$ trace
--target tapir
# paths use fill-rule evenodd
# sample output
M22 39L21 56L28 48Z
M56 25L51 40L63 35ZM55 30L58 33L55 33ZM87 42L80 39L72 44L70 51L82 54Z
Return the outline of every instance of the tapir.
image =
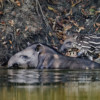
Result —
M23 50L17 53L10 58L8 62L8 68L17 68L15 67L24 68L30 68L45 69L45 68L48 69L68 69L72 70L81 69L98 69L100 68L100 64L97 63L92 61L78 58L74 57L65 56L59 52L55 49L47 45L40 43L35 43L31 46L30 46Z

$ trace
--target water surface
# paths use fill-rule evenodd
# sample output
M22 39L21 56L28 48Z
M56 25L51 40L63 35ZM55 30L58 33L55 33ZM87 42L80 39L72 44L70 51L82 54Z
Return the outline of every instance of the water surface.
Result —
M1 70L0 71L0 100L100 100L100 71L77 71L59 70L43 70L27 69L11 70L7 70L3 69Z

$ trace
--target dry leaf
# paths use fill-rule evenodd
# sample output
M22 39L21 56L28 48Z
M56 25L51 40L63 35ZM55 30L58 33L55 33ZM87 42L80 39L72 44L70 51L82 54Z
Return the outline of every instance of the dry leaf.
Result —
M49 36L52 36L52 34L53 33L49 32Z
M12 26L14 26L14 22L15 21L11 20L7 22Z
M28 29L27 25L25 28L25 31L29 30Z
M76 31L79 32L81 32L79 31L86 29L83 27L77 27L80 28Z
M83 8L81 11L83 15L87 16L87 14L85 10Z
M77 27L81 30L84 30L86 28L82 27Z
M56 24L56 22L53 22L53 24L52 29L55 30Z
M96 23L96 24L100 29L100 23Z
M23 34L25 39L26 37L27 39L27 35L25 34Z
M7 42L5 41L1 44L5 45Z
M20 35L20 29L16 29L16 35Z
M73 13L71 8L69 14L72 15Z
M67 26L63 25L64 29L64 31L62 32L67 33L65 32L73 27L69 24L70 25L65 25Z
M21 3L17 0L16 2L17 6L21 6Z
M96 11L95 13L96 15L100 13L100 11Z
M94 27L96 27L96 24L93 24Z
M12 44L12 42L13 41L9 40L9 43Z
M55 13L59 12L53 8L49 6L48 5L48 9L54 12Z
M12 45L10 48L13 49Z
M0 39L4 40L6 38L4 36Z
M71 0L72 7L73 7L80 3L82 1L80 0L75 0L75 4L73 0Z
M74 24L74 26L78 27L79 26L77 22L72 23Z
M4 14L2 13L4 12L0 11L0 15Z
M74 26L79 27L78 23L73 20L70 20L70 21Z
M97 32L99 29L99 27L97 27L96 30Z
M5 24L4 20L3 22L2 20L1 24Z

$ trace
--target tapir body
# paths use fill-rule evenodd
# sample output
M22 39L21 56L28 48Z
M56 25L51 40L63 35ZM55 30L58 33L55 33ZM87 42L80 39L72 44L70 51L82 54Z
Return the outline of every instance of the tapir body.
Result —
M77 48L78 50L77 57L83 57L84 56L91 60L94 60L99 58L100 52L100 33L96 34L86 34L84 35L80 34L70 35L64 42L60 49L60 51L64 53L65 52L69 52L67 51L73 48Z
M95 69L100 68L100 64L96 63L92 61L78 58L70 57L62 55L62 54L53 48L49 46L39 43L36 43L32 45L33 46L28 47L22 51L21 51L17 53L13 56L10 59L8 63L8 68L13 67L15 66L13 65L23 66L22 68L24 68L25 65L25 68L32 67L32 68L43 69L45 68L50 69L69 69L73 70L78 69Z

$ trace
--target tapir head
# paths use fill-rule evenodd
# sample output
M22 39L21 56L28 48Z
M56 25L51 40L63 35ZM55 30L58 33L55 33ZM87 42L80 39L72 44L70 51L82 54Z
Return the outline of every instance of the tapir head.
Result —
M33 46L28 47L25 49L19 52L12 56L8 62L8 68L23 68L34 67L32 68L37 67L38 63L38 58L39 54L41 51L41 49L42 45L37 43L35 44L31 45Z
M75 43L77 38L77 35L70 35L72 36L68 36L68 37L64 42L60 49L60 52L65 52L69 50L71 48L75 47Z

